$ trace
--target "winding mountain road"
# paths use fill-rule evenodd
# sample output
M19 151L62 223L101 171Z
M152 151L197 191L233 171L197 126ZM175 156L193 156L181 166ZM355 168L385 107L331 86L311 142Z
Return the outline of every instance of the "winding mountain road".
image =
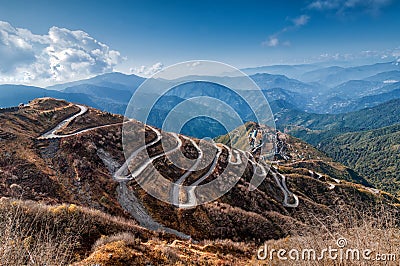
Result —
M64 120L55 127L37 138L38 140L55 139L65 138L78 135L87 132L97 129L111 127L113 126L123 124L121 123L112 124L106 125L98 126L81 130L77 132L68 134L57 134L60 130L67 126L76 118L83 115L84 114L88 111L88 107L81 105L75 105L80 108L80 112Z
M239 150L233 149L224 144L220 143L228 152L228 162L233 165L241 165L242 163L242 161ZM235 161L232 160L233 154L231 153L235 153L236 157Z
M39 139L45 139L60 138L67 137L75 135L82 133L82 131L76 133L64 135L57 135L56 133L60 130L65 127L72 121L76 118L84 114L88 111L88 108L86 106L80 105L75 105L80 108L80 112L64 120L54 128L45 133L38 138Z
M129 173L129 164L140 152L153 145L160 141L162 137L160 132L156 129L150 126L146 126L149 128L156 134L156 138L147 144L143 146L142 146L136 150L127 158L122 166L115 172L113 176L114 180L118 181L118 182L131 180L133 178L129 178L127 177L132 175L130 174Z
M119 183L117 190L117 198L119 203L122 207L125 210L142 226L150 230L159 231L163 231L177 236L182 239L190 240L192 238L190 236L171 228L165 226L155 221L150 215L145 208L142 203L137 197L135 192L127 186L127 181L115 179L115 172L120 169L126 166L120 166L105 150L99 149L97 153L100 158L107 167L112 175L115 181Z
M179 194L182 185L187 178L197 167L204 155L199 146L191 139L189 139L194 147L197 149L199 155L192 167L185 172L174 184L171 193L171 199L173 204L181 208L190 208L197 205L197 201L195 193L196 187L214 172L220 156L222 152L222 148L214 144L217 150L217 152L209 169L206 173L192 184L186 188L187 199L187 203L180 203ZM171 133L177 142L176 146L170 150L153 157L147 159L140 167L129 173L129 164L138 154L147 148L161 141L162 136L159 130L147 125L156 135L155 139L139 148L133 152L120 168L117 169L113 175L113 179L119 182L127 182L140 175L153 161L176 151L182 147L182 141L176 133ZM115 124L99 126L82 130L74 133L61 135L56 133L65 127L76 118L83 115L88 111L88 107L81 105L75 105L80 108L80 112L64 120L54 128L37 138L42 140L47 139L71 137L77 135L97 129L117 125ZM286 183L286 177L278 172L274 167L275 172L271 172L277 184L284 194L284 200L283 204L287 207L298 207L298 197L288 190ZM222 144L222 145L228 152L228 161L232 164L242 164L240 152L232 149ZM261 169L261 175L266 176L268 172L261 164L257 162L251 153L247 152L249 160L253 165L254 173L257 173L257 169ZM288 202L290 195L296 200L293 204ZM235 163L232 159L232 153L235 153L236 157ZM277 176L278 174L281 178L281 181ZM319 178L322 176L317 174Z
M192 144L196 149L198 153L198 157L196 158L196 162L193 164L191 168L186 171L184 175L183 175L177 180L173 186L172 190L171 201L175 206L180 207L181 207L179 196L180 191L183 183L192 172L197 168L203 157L203 152L197 144L196 142L195 142L191 139L189 139ZM196 202L192 199L187 200L191 203ZM186 191L186 196L187 194L188 198L190 197L188 191Z
M178 135L175 133L171 133L175 139L178 143L175 147L171 149L156 156L152 157L148 159L138 168L130 174L131 178L130 179L134 178L140 175L149 165L153 163L153 161L157 159L168 155L180 149L182 145L182 142Z
M124 209L142 226L150 230L160 230L177 236L182 239L190 240L192 237L176 230L164 226L153 220L146 210L146 209L137 198L133 191L131 191L125 183L131 179L126 178L128 170L129 163L138 153L161 140L161 135L159 131L149 125L148 127L156 133L157 137L152 141L135 151L122 166L112 159L111 156L104 151L100 150L98 151L98 155L102 160L112 174L113 179L119 183L119 187L117 189L118 201L122 207ZM65 127L76 118L86 113L88 110L87 106L77 105L80 109L80 112L64 120L55 127L36 139L43 140L61 138L65 138L77 135L97 129L114 126L122 123L99 126L83 130L70 134L61 135L57 134L58 131ZM115 173L111 172L115 171Z
M286 207L294 208L299 206L299 200L297 196L290 191L287 187L286 182L286 178L283 174L279 173L278 169L274 166L272 166L271 171L267 171L264 166L265 165L262 160L261 162L263 163L256 162L252 154L248 152L247 151L248 158L253 158L253 160L249 160L249 161L253 166L253 171L256 175L257 173L257 169L261 169L261 175L265 177L269 173L267 172L271 172L272 176L273 176L276 183L283 193L284 194L284 198L283 205ZM289 203L289 197L293 197L294 199L294 203ZM281 180L279 178L280 176Z
M154 132L157 136L153 140L137 149L120 165L105 153L98 153L100 157L107 166L112 174L112 178L119 183L118 192L118 200L122 207L126 210L143 226L151 230L156 230L160 229L176 235L181 238L190 239L190 236L184 234L173 229L167 228L153 220L139 200L135 196L134 192L127 187L127 182L138 176L151 164L157 159L177 151L183 146L182 141L176 132L171 134L177 142L177 145L171 149L153 157L149 158L135 170L129 171L129 164L139 153L162 140L162 133L157 129L147 125L148 128ZM190 174L196 170L201 160L204 156L204 153L196 142L189 138L182 136L182 138L187 138L198 151L198 156L194 164L175 182L171 191L171 200L174 205L181 208L191 208L197 206L197 200L195 191L199 184L207 178L214 172L216 168L224 147L228 152L228 160L230 164L239 165L243 163L241 153L248 159L253 166L254 173L258 174L257 169L261 169L261 175L265 176L269 173L264 166L255 160L250 152L247 157L245 152L233 149L222 144L220 146L213 143L217 150L212 163L207 172L190 185L185 187L187 198L187 202L183 203L180 202L179 194L183 184ZM63 128L76 118L83 115L88 111L88 107L81 105L75 105L80 108L80 112L66 119L49 131L37 138L41 140L70 137L101 128L110 127L118 124L104 125L86 129L70 134L56 134ZM272 174L277 184L284 194L284 199L283 203L285 207L297 207L299 203L298 197L288 190L286 183L286 177L278 172L277 168L273 168ZM289 202L290 197L294 197L294 203ZM235 155L235 161L231 160Z
M273 166L271 169L275 170L270 172L273 176L277 184L284 194L284 200L283 204L285 207L289 207L294 208L298 206L299 205L299 201L298 197L294 194L287 188L286 181L286 176L280 173L279 172L277 168ZM288 201L290 196L292 196L294 199L294 203L289 203ZM279 180L278 175L281 177L281 180Z
M218 151L217 152L215 157L214 157L212 165L206 173L189 186L188 190L186 191L188 200L186 203L180 203L179 201L178 206L181 208L191 208L196 206L197 204L197 199L195 194L195 190L200 183L202 182L214 172L220 156L222 152L222 148L218 147L220 146L215 145Z

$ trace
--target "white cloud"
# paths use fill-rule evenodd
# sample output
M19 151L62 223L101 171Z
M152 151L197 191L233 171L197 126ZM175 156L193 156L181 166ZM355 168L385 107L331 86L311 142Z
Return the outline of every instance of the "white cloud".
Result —
M298 29L303 26L304 26L309 22L310 18L308 15L303 14L293 19L290 19L291 25L285 27L279 31L274 34L269 36L268 39L263 42L262 43L263 46L276 47L280 45L286 46L290 46L292 44L288 41L285 41L281 42L279 37L283 34L290 31Z
M303 26L307 24L310 18L308 15L302 15L292 20L294 25L294 26L299 27Z
M331 1L324 1L316 0L318 1L311 2L308 6L309 9L324 10L328 10L337 8L339 6L338 1L333 0Z
M160 62L159 62L149 67L145 66L135 67L130 69L130 71L131 73L146 77L147 77L151 76L157 72L162 70L164 67L164 65Z
M113 71L114 67L123 59L118 51L112 50L106 45L98 41L83 31L72 31L68 29L54 27L50 28L48 34L42 35L37 35L26 29L16 28L6 22L0 21L0 83L26 83L40 85L49 85L54 83L74 80L107 72Z
M275 47L279 45L279 40L278 38L274 36L271 36L267 39L269 40L264 41L263 44L264 45L271 47Z
M394 0L314 0L309 4L307 8L309 9L323 11L332 11L339 15L347 15L351 11L357 11L366 12L370 14L375 15L379 14L380 10L385 7L391 4Z

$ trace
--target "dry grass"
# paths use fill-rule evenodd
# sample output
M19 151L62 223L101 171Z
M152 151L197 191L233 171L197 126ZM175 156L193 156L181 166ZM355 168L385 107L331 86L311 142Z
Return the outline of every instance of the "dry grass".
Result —
M96 210L84 208L71 204L67 204L51 206L45 205L32 201L24 201L2 198L0 201L0 265L66 265L85 257L89 254L92 246L102 235L113 234L117 234L123 232L128 232L133 239L141 239L144 241L156 235L138 226L131 221L111 216Z
M145 242L141 242L126 234L121 234L105 238L104 240L100 240L95 244L93 253L89 257L75 265L143 265L239 265L248 265L251 258L250 252L255 249L248 245L236 244L229 240L217 241L207 241L199 244L195 244L185 241L174 240L172 243L155 238ZM241 251L236 253L237 249ZM232 248L237 245L239 247Z
M381 207L377 207L377 213L363 213L356 210L348 211L338 212L336 217L327 217L326 221L318 220L320 227L314 227L300 235L291 236L278 240L272 240L265 242L267 249L267 258L264 260L258 260L256 255L254 255L252 262L261 265L364 265L399 265L400 257L400 232L398 214L396 211L385 209ZM335 259L329 258L327 253L319 260L323 249L329 248L338 249L338 257ZM386 255L389 254L395 254L395 259L380 262L374 261L377 255ZM311 249L316 251L316 259L308 259L308 252L305 253L305 259L301 258L303 249ZM287 250L284 256L288 258L286 261L279 259L277 253L281 249ZM362 253L367 249L371 250L371 260L364 260ZM346 251L355 249L359 250L360 258L358 259ZM299 261L294 260L297 256L295 251L292 252L293 260L289 257L289 251L294 250L299 251ZM338 246L339 239L345 239L346 243L344 247ZM342 256L343 260L340 262L340 250L344 251ZM276 250L273 254L271 260L271 250ZM332 253L333 257L337 253Z
M104 236L97 240L93 246L93 250L95 250L100 247L108 244L113 242L122 241L129 245L136 245L140 244L141 241L140 238L136 238L133 234L127 232L123 232L108 237Z
M0 201L1 209L0 232L0 265L65 265L72 261L74 257L74 251L79 243L76 232L67 229L75 226L66 219L63 227L59 226L58 221L54 223L44 211L34 206L25 206L35 208L35 214L29 218L26 212L26 208L22 207L19 203L15 201L10 202Z
M273 261L259 261L256 257L257 246L253 243L234 242L230 240L207 240L197 244L178 240L152 233L134 224L130 221L108 215L95 210L83 208L72 204L50 206L31 201L22 201L3 198L0 202L0 265L67 265L73 263L77 265L204 265L256 265L265 263L271 265L372 265L359 262L341 263L327 259L320 261L303 261L282 263L275 254ZM334 217L319 218L314 217L315 223L306 230L285 238L266 242L270 249L295 249L312 248L319 251L330 246L336 248L336 240L343 237L347 240L349 248L371 249L382 254L395 254L400 257L400 234L398 214L394 209L387 209L379 206L374 213L354 210L342 210L338 208Z

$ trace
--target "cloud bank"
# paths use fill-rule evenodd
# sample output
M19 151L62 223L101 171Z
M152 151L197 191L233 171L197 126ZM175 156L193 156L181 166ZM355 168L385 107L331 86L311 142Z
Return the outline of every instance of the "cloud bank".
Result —
M145 66L131 68L130 71L132 73L141 76L145 77L149 77L156 73L164 68L164 65L160 62L159 62L149 67Z
M397 48L382 50L367 50L361 51L357 53L324 53L312 58L314 62L315 61L330 61L351 62L358 62L362 61L371 62L392 62L396 64L400 63L400 47L395 47Z
M112 71L117 64L123 60L119 52L111 49L107 45L100 42L92 37L84 31L74 31L63 28L53 27L49 29L48 34L42 35L37 35L26 29L16 28L7 22L0 21L0 83L18 83L27 84L46 85L80 79L99 74Z

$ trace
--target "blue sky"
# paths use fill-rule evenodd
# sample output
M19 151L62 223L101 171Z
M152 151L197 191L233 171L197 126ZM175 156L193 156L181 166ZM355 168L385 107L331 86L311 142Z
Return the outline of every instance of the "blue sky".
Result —
M368 57L371 61L388 60L398 56L400 44L400 1L392 0L345 0L269 1L206 1L101 1L40 1L0 0L0 34L2 26L4 34L0 35L0 56L6 58L0 66L0 73L4 76L13 71L23 72L16 81L23 79L28 82L37 80L52 79L58 82L80 78L84 75L96 74L112 70L148 74L158 68L186 60L203 59L221 61L240 68L261 65L305 63L324 60L356 60ZM73 51L67 47L75 42L83 42ZM83 31L86 35L73 34L77 30ZM12 78L7 79L3 78L2 82L13 82ZM83 72L80 70L89 65L90 69ZM52 71L45 70L48 62ZM92 55L90 49L99 51ZM10 42L4 41L14 35ZM15 69L7 69L11 65Z

